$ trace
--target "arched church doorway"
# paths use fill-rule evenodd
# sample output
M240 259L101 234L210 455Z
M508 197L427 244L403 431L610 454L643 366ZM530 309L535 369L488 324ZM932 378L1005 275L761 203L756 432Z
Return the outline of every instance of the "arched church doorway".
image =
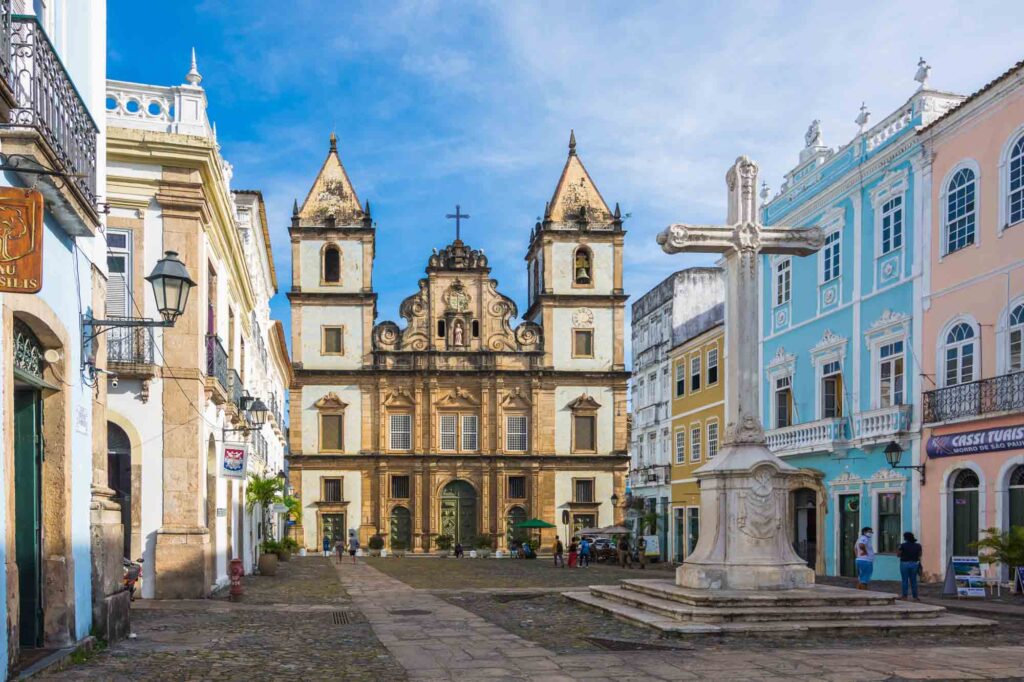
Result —
M121 518L123 538L123 557L131 558L132 523L131 514L132 499L131 490L131 444L128 436L122 428L112 422L108 422L107 427L108 454L107 461L108 485L115 493L115 500L121 505Z
M453 537L456 542L467 544L473 541L477 534L477 498L475 489L465 480L456 480L449 483L444 487L441 497L441 534Z
M796 552L807 564L810 568L814 569L817 555L817 497L814 490L807 488L801 488L792 492L793 504L793 545Z

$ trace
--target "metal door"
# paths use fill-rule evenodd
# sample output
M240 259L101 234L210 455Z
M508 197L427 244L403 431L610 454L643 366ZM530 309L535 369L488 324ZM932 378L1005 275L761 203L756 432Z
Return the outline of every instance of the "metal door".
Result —
M850 577L857 577L854 551L854 547L859 536L860 506L860 495L839 495L840 521L839 533L839 563L840 575Z
M15 390L14 411L15 478L15 525L16 559L19 574L20 644L27 647L43 646L42 611L42 564L41 560L42 530L41 518L42 412L41 398L39 390Z
M468 544L476 538L477 533L476 510L476 493L470 484L464 481L453 481L443 488L441 503L441 534L451 536L456 543Z

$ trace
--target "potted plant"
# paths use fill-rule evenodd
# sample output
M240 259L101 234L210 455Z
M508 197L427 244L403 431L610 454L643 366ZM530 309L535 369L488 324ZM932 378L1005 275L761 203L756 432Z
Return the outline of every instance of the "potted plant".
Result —
M370 557L378 557L381 555L381 551L384 547L384 538L379 534L375 534L370 537L368 544L369 552Z
M984 537L977 542L970 544L972 548L979 552L979 558L981 562L989 564L1001 563L1008 567L1011 580L1016 588L1017 581L1015 575L1018 567L1024 566L1024 527L1018 526L1011 526L1009 530L1003 531L995 527L982 530Z
M261 554L257 563L260 574L265 575L276 575L280 546L273 538L273 526L270 522L270 510L273 504L281 498L284 480L276 476L263 476L256 474L250 474L247 483L245 493L245 503L247 511L252 512L258 509L262 522L262 527L267 529L267 536L261 547Z
M478 558L489 558L492 550L492 541L490 537L482 534L481 536L477 537L474 545Z
M279 555L280 560L288 561L292 555L298 552L299 547L298 543L294 538L286 537L279 543L284 556Z
M438 555L441 557L448 557L454 543L454 538L449 535L438 535L435 539L435 544L438 550Z
M407 543L402 540L395 539L391 541L391 550L393 555L398 558L404 557L406 553L407 549Z

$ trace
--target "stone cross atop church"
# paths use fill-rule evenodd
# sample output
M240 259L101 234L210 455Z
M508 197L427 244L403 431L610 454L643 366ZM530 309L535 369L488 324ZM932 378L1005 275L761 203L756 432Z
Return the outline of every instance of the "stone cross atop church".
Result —
M763 225L758 215L757 181L758 165L745 156L740 156L727 173L728 197L727 225L703 225L673 224L658 235L657 240L665 252L672 254L683 252L708 252L724 254L726 286L726 389L729 393L724 444L735 443L759 444L765 442L759 414L758 317L758 267L760 254L790 254L804 256L814 253L823 246L824 237L820 228L795 228Z

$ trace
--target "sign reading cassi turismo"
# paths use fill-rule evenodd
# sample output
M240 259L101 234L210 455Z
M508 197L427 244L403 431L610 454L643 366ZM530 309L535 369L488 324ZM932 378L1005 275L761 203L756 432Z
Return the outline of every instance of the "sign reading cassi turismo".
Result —
M0 292L23 293L38 293L42 286L43 217L43 197L39 191L7 187L0 187Z
M221 477L224 478L244 480L246 476L247 444L243 443L224 443L221 470Z
M1024 448L1024 424L965 432L931 436L927 443L927 453L930 458L976 454Z

